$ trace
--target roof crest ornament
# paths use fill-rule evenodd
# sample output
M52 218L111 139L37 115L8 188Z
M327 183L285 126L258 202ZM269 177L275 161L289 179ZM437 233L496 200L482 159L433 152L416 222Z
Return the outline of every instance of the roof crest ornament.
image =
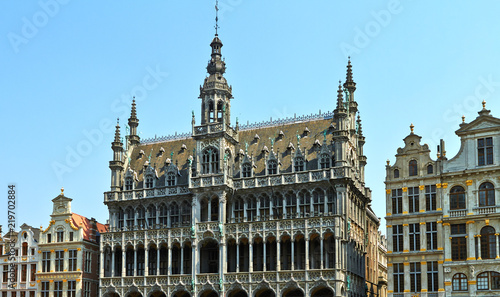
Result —
M216 16L215 21L216 19L215 30L215 34L217 37L218 33L218 27L219 29L218 22L218 10L219 12L218 4L218 0L216 0L215 11L216 9Z

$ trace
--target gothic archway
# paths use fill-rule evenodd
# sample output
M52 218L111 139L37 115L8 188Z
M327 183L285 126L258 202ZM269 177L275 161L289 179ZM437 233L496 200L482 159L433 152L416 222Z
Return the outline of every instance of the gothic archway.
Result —
M283 293L283 297L305 297L304 292L301 290L297 288L298 289L293 289L285 292Z
M248 297L248 295L244 290L240 289L236 289L236 290L231 291L228 295L227 297Z
M276 296L275 292L270 289L263 289L265 290L261 290L257 292L256 291L255 297L276 297Z
M317 288L319 289L315 290L311 293L311 297L333 297L334 295L333 291L328 288L324 287L320 288Z

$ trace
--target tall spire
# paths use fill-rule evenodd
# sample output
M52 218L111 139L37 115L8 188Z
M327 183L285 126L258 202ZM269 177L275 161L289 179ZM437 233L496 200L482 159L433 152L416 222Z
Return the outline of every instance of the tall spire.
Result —
M352 94L356 89L356 84L353 80L352 67L350 59L350 56L348 59L347 72L346 77L346 81L343 86L350 92L352 98Z
M362 132L362 125L359 112L358 113L357 121L358 127L358 135L362 136L360 135L364 134Z
M218 0L216 0L215 11L216 9L216 15L215 22L216 20L215 27L215 36L218 36L218 27L219 29L218 22L218 10L219 12L218 4Z

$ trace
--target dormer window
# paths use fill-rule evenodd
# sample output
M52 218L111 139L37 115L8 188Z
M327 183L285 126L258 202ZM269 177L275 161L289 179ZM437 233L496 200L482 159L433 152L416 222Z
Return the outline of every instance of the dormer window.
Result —
M330 156L327 154L321 154L320 159L320 168L323 169L329 168L331 166L330 163Z
M202 156L202 173L205 174L210 174L218 173L219 171L219 157L218 150L213 148L208 148L203 151Z
M399 174L399 169L395 169L393 173L394 178L399 178L400 172Z
M430 163L427 167L427 174L433 174L433 165L431 164Z
M268 173L269 175L276 174L277 174L277 161L275 160L270 160L268 163Z
M125 190L132 190L133 188L133 179L130 177L129 177L125 179Z
M409 163L409 176L416 176L418 174L418 170L417 161L415 160L411 160Z
M252 167L250 163L244 163L242 166L242 177L246 178L247 177L251 177L251 175Z
M478 166L490 165L493 164L493 140L492 136L487 138L481 138L477 140L478 148Z
M176 182L176 180L175 173L173 172L168 172L167 175L167 186L175 186Z
M153 177L151 176L147 176L145 180L145 188L153 188Z
M304 158L302 157L296 157L295 160L294 164L295 168L296 173L297 172L304 171Z

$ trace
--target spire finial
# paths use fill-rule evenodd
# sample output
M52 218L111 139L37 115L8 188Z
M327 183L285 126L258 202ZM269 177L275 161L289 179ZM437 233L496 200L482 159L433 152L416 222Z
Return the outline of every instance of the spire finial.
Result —
M346 81L344 84L344 88L346 88L351 93L353 93L356 89L356 84L353 80L352 67L350 59L350 55L348 58L347 70L346 77Z
M414 126L412 122L410 126L411 134L414 134Z
M462 123L465 123L465 115L462 115Z
M131 117L132 119L136 119L136 109L135 96L133 96L132 106L131 113Z
M216 37L218 34L218 27L219 29L218 22L218 10L219 12L218 4L218 0L216 0L215 11L216 9L216 16L215 21L216 19L215 30L216 30L215 33Z
M362 125L359 111L358 113L357 122L358 134L361 135L362 135Z
M117 123L115 131L115 135L114 142L118 142L117 143L121 142L120 135L120 129L119 122L119 118L117 118Z
M344 109L343 98L343 92L342 87L340 79L339 81L338 93L337 100L337 110L341 110Z
M64 195L64 188L62 186L61 191L61 195Z
M482 102L483 109L486 109L486 102L484 99Z

